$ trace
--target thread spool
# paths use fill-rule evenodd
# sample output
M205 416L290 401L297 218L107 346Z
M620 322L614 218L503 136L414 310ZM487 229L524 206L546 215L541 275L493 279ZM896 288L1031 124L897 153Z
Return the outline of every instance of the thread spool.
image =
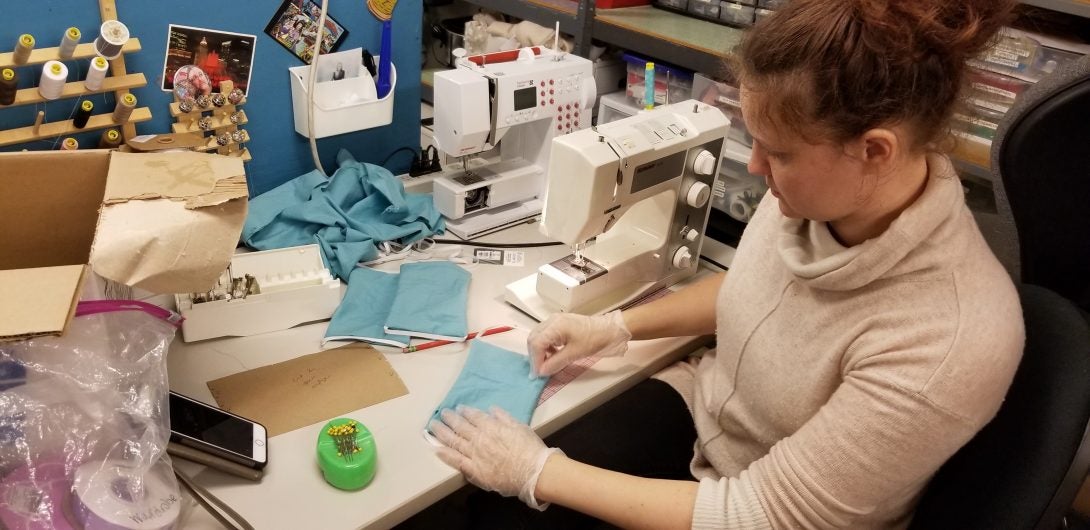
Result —
M73 120L73 124L77 129L81 129L85 127L92 113L94 106L93 102L89 100L84 100L79 107Z
M100 89L107 73L109 64L106 59L100 56L97 56L91 60L87 76L84 81L84 85L87 90L96 91Z
M120 56L122 48L128 40L130 36L128 28L122 22L115 20L111 20L103 23L100 27L100 34L95 41L95 48L98 54L109 60L112 60Z
M122 124L128 121L136 105L137 101L136 97L130 93L128 93L121 97L118 101L113 114L114 123Z
M119 147L121 143L121 133L116 129L107 129L101 136L98 147L101 149L113 149Z
M54 460L50 459L30 467L21 467L5 475L0 485L0 499L5 499L0 505L0 527L10 528L74 530L73 524L65 515L71 483L62 459Z
M23 34L18 38L16 47L14 51L12 59L15 64L25 64L28 60L31 52L35 45L35 40L33 36L29 34Z
M739 221L748 222L752 216L753 210L751 206L743 199L741 194L736 194L730 197L731 200L729 204L729 214Z
M18 78L15 70L10 68L4 68L0 73L0 105L9 105L13 103L16 97Z
M73 55L78 44L81 38L81 33L79 29L75 27L69 27L64 33L58 52L59 57L63 59L70 59Z
M38 87L38 91L42 97L48 100L54 100L60 97L63 91L68 75L68 68L62 63L58 61L52 60L45 63L43 67Z
M75 138L71 137L67 137L60 143L59 150L70 151L78 150L79 146L78 142Z
M123 462L108 460L104 462L91 462L82 465L75 470L70 504L76 521L86 530L165 530L174 527L180 512L180 495L175 484L168 480L170 468L163 460L159 460L144 473L140 468L132 467Z

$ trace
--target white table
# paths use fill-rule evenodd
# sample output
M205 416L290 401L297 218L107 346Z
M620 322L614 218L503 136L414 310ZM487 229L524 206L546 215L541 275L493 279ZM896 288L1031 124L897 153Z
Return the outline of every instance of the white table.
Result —
M392 527L466 484L461 475L435 457L433 448L421 435L425 423L449 389L465 361L467 348L457 344L406 354L379 346L409 390L409 394L347 414L367 426L375 437L378 454L378 470L374 481L361 491L347 492L335 489L323 480L315 458L315 444L322 422L268 439L269 464L262 482L255 483L194 464L174 462L195 475L196 481L234 508L256 528L310 528L335 529ZM171 389L213 404L206 381L319 351L327 323L323 322L251 337L215 339L186 345L179 336L172 345L168 359ZM700 336L633 342L624 358L604 358L538 408L531 423L541 436L546 436L657 371L698 349L705 342ZM563 246L526 249L526 266L469 265L473 276L469 290L468 318L471 331L499 325L512 325L521 329L488 338L498 343L524 340L525 334L536 322L503 301L503 286L534 272L539 264L564 256L569 250ZM493 242L527 242L543 240L533 225L522 225L482 239ZM221 528L200 508L191 511L183 522L185 528ZM435 255L452 254L458 247L438 246ZM396 269L396 264L385 264L381 268ZM330 348L344 344L331 342Z

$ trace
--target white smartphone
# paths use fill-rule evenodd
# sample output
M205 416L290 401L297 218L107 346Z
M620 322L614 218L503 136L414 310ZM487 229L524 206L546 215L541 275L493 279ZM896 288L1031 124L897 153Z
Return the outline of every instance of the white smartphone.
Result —
M192 447L255 469L263 469L267 463L267 437L265 427L259 423L171 391L169 401L170 415L171 441Z

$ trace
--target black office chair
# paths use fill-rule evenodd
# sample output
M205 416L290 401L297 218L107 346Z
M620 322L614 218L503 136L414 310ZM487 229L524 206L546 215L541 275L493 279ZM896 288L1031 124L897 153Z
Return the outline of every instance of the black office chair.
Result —
M995 418L939 470L924 494L910 527L916 529L1059 529L1090 466L1087 424L1090 420L1090 326L1086 313L1090 308L1090 56L1059 69L1023 94L1001 122L992 150L993 180L999 212L1011 219L1016 230L1020 261L1012 272L1019 284L1027 337L1023 358L1008 394Z

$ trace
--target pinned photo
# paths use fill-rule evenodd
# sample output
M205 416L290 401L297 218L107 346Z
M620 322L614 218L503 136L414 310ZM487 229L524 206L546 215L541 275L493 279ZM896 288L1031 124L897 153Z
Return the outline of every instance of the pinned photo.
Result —
M230 81L247 96L253 61L256 37L252 35L240 34L170 24L162 80L162 90L167 91L174 91L175 74L186 66L196 66L207 76L211 91L217 91L221 81Z
M267 34L307 64L311 63L315 42L318 34L317 25L321 10L320 6L309 0L285 0L266 27L265 32ZM335 50L347 36L347 30L327 13L324 31L322 33L321 53L326 54Z

